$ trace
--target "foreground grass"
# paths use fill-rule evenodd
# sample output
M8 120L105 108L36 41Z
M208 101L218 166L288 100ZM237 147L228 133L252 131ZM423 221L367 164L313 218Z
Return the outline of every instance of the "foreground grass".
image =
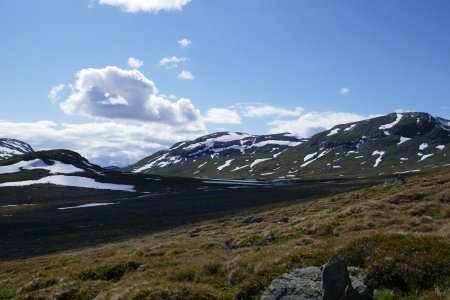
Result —
M375 287L382 286L393 290L381 292L379 299L449 299L450 257L450 168L408 179L407 185L385 188L378 186L316 199L306 202L292 202L281 207L267 207L258 211L250 211L229 217L182 227L122 242L97 247L16 261L0 262L0 299L93 299L257 299L275 277L294 268L324 264L332 254L342 254L352 265L364 267L368 273L368 284Z

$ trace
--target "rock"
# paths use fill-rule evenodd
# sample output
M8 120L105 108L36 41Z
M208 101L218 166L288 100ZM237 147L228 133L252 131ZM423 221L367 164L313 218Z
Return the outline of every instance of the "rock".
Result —
M302 269L297 269L290 273L283 274L272 282L268 289L264 293L260 300L292 300L296 299L313 300L321 300L321 270L317 267L309 267Z
M279 224L284 223L288 223L289 222L289 218L285 216L281 218L278 223L281 223Z
M363 284L365 275L365 271L359 268L351 267L350 270L351 276L345 263L339 256L334 256L322 269L315 267L310 267L302 269L296 269L290 273L286 273L275 279L264 293L260 300L292 300L296 299L309 300L333 299L342 300L372 300L373 297L369 289Z
M342 299L346 290L347 286L351 286L351 283L347 266L345 262L341 257L337 256L333 256L324 267L322 273L322 300L338 300Z
M402 177L396 177L398 178L393 178L389 179L384 182L383 187L389 187L398 185L402 185L406 183L405 179Z
M250 216L246 218L242 221L245 224L259 223L263 221L264 219L261 217Z

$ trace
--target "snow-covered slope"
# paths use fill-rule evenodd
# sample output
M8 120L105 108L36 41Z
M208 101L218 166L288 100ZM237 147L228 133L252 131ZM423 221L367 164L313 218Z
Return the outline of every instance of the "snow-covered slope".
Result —
M111 176L107 176L102 168L91 163L76 152L65 150L52 150L48 151L32 152L21 155L16 155L7 159L0 161L0 189L10 187L19 187L33 185L48 184L64 186L99 189L116 190L130 192L135 192L134 186L129 184L110 183Z
M306 139L300 139L289 133L259 136L242 133L221 132L201 137L193 141L180 142L168 149L154 154L125 169L126 171L165 175L172 175L194 177L223 178L237 179L246 178L299 178L323 176L337 177L346 176L368 176L422 170L444 165L450 164L450 125L448 120L434 117L426 113L392 113L384 116L337 126Z
M31 153L34 152L31 146L25 142L14 139L4 138L0 138L0 160L1 160L7 159L15 155L19 155L27 153Z

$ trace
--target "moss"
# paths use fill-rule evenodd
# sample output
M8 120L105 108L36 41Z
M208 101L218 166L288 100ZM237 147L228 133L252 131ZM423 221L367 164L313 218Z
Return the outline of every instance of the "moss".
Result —
M0 298L1 300L6 299L10 299L14 297L16 293L15 294L15 290L5 289L0 289Z

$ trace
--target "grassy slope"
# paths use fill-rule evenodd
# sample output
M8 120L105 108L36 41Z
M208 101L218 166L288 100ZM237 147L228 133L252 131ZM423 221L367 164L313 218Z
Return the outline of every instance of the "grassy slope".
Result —
M0 297L32 298L83 299L89 298L106 299L112 298L159 299L250 299L258 297L275 277L294 268L322 264L334 253L338 252L355 264L362 265L370 271L372 277L378 284L399 286L407 290L419 290L417 299L448 299L449 270L447 264L450 257L450 168L410 178L406 185L387 188L379 186L319 198L306 202L292 202L279 206L268 206L228 217L200 223L104 246L21 260L0 263ZM259 217L259 222L248 224L242 221L249 216ZM421 292L420 288L435 288Z

